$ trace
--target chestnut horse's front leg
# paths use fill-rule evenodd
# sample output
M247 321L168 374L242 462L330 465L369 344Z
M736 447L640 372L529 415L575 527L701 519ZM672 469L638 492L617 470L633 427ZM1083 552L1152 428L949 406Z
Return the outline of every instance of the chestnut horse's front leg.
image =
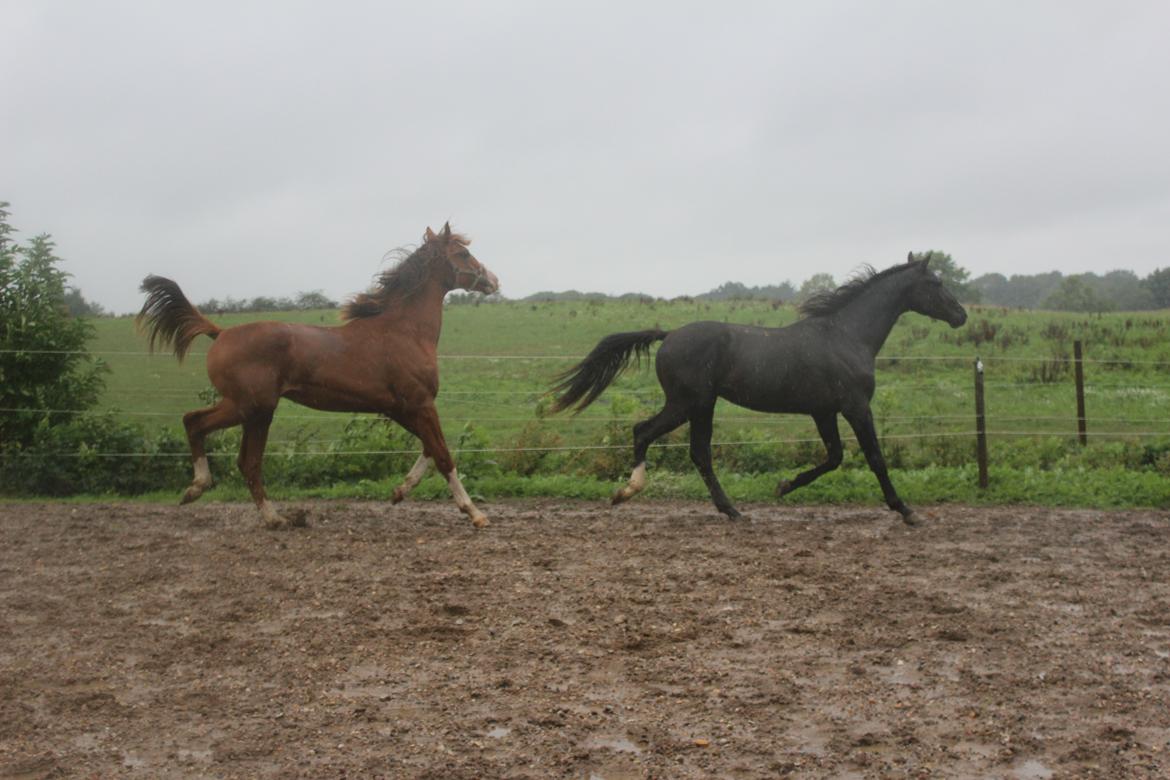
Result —
M432 464L432 460L424 452L416 461L404 478L403 482L394 490L391 499L393 504L399 503L407 497L423 478Z
M475 527L482 528L489 524L488 518L474 504L462 484L444 438L436 408L431 403L415 410L410 415L403 415L402 424L422 440L423 456L432 460L436 468L446 479L458 508L470 518Z

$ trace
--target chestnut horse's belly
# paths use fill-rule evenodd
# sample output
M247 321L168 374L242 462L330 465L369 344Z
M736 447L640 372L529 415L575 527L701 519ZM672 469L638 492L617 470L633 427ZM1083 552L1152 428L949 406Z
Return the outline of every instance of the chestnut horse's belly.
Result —
M387 404L393 398L387 393L383 392L374 397L367 393L357 393L343 388L316 386L311 385L293 387L286 390L281 396L302 405L322 411L383 413L387 411Z

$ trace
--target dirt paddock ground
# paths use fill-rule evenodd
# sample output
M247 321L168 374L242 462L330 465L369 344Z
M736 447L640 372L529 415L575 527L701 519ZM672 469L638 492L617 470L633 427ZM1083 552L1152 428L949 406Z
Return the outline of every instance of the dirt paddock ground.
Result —
M701 502L636 502L613 510L601 503L542 500L486 504L493 526L476 533L450 503L305 502L310 527L273 533L259 528L250 506L207 502L191 506L0 504L0 777L238 777L623 778L886 777L1170 777L1170 520L1166 513L943 506L927 526L910 529L879 507L746 507L751 521L731 524Z

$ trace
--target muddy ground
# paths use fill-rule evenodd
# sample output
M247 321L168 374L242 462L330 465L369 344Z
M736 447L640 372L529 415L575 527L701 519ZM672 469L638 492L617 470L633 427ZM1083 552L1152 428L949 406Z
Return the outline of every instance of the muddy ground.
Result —
M397 777L622 778L775 777L1170 777L1170 517L1165 513L939 506L931 524L911 530L877 507L748 507L752 522L728 523L700 502L635 502L612 511L606 504L543 500L486 504L494 525L476 533L449 503L302 502L311 526L277 533L259 529L250 506L207 502L191 506L0 504L0 777Z

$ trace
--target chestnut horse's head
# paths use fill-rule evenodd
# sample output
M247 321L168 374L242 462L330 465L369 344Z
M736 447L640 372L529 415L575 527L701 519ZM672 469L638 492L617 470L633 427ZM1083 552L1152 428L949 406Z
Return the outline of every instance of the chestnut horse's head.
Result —
M450 272L448 289L460 289L492 295L500 289L497 277L477 260L467 248L469 241L461 235L452 233L449 223L446 223L437 234L428 227L424 235L424 245L429 248L433 245L440 255L446 259Z

